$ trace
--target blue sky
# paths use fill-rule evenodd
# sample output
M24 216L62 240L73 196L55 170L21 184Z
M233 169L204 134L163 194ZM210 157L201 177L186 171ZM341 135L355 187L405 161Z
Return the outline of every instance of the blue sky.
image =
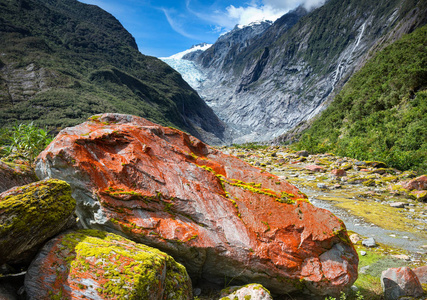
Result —
M85 3L97 5L115 16L122 24L135 38L140 51L144 54L159 57L166 57L185 50L196 44L203 42L214 43L219 35L233 29L236 24L244 25L261 19L274 20L302 3L308 8L323 4L324 0L218 0L212 1L200 0L79 0Z

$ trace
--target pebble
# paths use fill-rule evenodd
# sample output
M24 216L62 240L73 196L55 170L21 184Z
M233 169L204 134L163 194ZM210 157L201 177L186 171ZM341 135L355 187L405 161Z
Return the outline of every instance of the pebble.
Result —
M193 291L194 296L200 296L202 291L200 288L195 288Z
M360 255L363 256L364 256L368 253L365 251L360 251Z

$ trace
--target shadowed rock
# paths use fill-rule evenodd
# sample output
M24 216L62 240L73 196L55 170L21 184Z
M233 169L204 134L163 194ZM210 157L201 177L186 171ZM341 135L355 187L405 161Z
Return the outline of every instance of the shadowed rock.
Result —
M5 263L12 264L29 263L36 253L41 244L53 236L75 224L74 211L77 202L71 197L71 190L70 185L60 180L50 179L11 189L0 194L0 265Z

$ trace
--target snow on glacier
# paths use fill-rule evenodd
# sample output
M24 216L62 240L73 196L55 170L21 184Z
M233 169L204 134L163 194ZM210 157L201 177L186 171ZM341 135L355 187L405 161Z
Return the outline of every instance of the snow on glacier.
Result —
M204 51L209 48L212 44L202 44L194 46L190 49L181 52L173 55L169 57L161 57L159 58L181 74L183 78L191 87L195 89L199 88L201 84L206 78L206 77L201 71L195 64L194 62L187 60L183 59L184 55L199 50Z

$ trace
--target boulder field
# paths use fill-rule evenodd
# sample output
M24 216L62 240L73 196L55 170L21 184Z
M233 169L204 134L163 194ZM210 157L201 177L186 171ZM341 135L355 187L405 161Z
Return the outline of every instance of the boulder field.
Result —
M277 295L299 290L322 295L336 294L352 285L357 278L358 255L348 237L344 223L328 211L311 205L304 194L283 179L251 166L235 157L225 154L178 130L160 126L138 117L116 114L95 115L83 124L62 130L53 142L40 154L36 163L36 173L39 178L56 178L66 181L71 185L77 204L76 212L83 227L117 233L136 242L157 248L169 254L185 266L193 281L207 281L222 284L226 278L233 278L234 282L250 283L255 282L262 284Z

